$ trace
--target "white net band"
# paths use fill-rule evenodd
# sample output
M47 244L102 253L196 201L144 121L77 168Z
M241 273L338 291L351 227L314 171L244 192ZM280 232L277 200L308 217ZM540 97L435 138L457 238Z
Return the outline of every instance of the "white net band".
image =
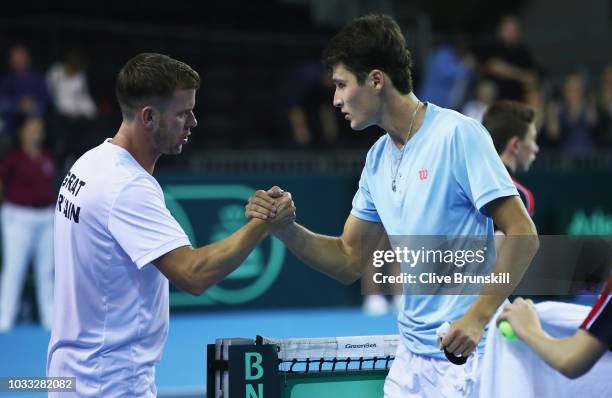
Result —
M278 356L280 360L289 361L294 359L321 358L352 358L375 357L383 358L390 356L394 356L399 342L399 335L380 335L378 336L361 336L339 337L311 338L300 338L278 339L263 337L258 337L257 342L263 344L273 344L279 347Z

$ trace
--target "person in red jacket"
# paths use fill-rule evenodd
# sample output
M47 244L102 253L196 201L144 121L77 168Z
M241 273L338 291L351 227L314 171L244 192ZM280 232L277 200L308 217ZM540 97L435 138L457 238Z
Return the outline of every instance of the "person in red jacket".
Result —
M22 124L19 137L20 146L9 153L0 164L0 178L4 201L2 205L2 240L3 262L0 280L0 331L8 331L13 327L18 313L19 303L29 261L34 263L38 307L43 328L50 329L52 317L53 295L53 223L55 194L53 186L54 172L54 162L51 154L43 149L44 132L44 121L37 117L30 117Z

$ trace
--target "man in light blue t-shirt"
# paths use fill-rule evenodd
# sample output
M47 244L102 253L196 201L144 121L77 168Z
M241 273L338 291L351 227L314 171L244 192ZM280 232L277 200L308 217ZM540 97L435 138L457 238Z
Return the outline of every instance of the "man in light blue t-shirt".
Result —
M488 132L476 121L430 103L423 103L413 94L410 70L410 56L400 29L389 16L368 16L352 21L332 40L324 54L324 60L331 71L336 88L333 101L356 131L376 124L386 132L369 150L352 208L340 237L318 235L295 223L274 232L299 258L318 270L345 283L353 283L364 271L363 253L370 253L386 232L394 247L394 239L409 236L493 236L493 222L507 235L525 235L521 240L505 240L498 253L493 272L512 271L514 286L527 268L538 247L537 232L521 201L507 172L495 150ZM398 319L401 340L395 360L385 383L385 397L423 396L466 396L477 388L478 355L471 355L481 341L485 327L508 294L496 292L490 295L407 295ZM274 200L288 194L276 187L267 192L259 191L250 199L246 212L248 219L274 217ZM450 365L441 350L436 330L446 321L452 324L440 342L448 352L470 358L465 366Z

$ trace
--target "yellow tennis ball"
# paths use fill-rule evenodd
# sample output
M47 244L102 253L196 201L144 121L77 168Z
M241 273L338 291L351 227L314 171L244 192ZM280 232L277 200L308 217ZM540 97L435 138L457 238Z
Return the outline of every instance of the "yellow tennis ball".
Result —
M518 336L515 333L509 321L505 320L504 320L499 323L498 328L503 336L509 341L514 341L518 340Z

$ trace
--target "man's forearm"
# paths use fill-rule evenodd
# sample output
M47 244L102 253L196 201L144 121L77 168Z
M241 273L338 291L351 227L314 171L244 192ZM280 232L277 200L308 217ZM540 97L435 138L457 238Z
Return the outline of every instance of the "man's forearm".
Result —
M269 228L262 220L252 220L227 238L217 242L196 249L196 256L197 260L193 268L193 276L197 278L198 284L203 290L219 282L241 265L241 264L258 244L268 235Z
M529 69L524 69L515 65L513 65L499 58L495 58L489 61L488 66L489 71L496 76L508 79L519 81L523 79L526 74L530 73Z
M523 341L533 349L546 363L566 376L570 378L575 378L580 376L587 372L603 354L607 348L593 337L583 330L579 329L575 335L570 337L558 339L550 336L543 329L535 329L521 337Z
M567 358L572 352L571 338L557 339L553 338L541 329L537 329L523 336L523 340L547 363L552 367L558 370L560 370Z
M353 253L352 250L344 245L341 238L322 235L313 233L301 225L295 223L287 227L274 233L298 258L313 268L327 275L344 283L352 283L360 277L362 272L359 253Z
M495 313L497 309L503 302L514 290L518 285L529 266L539 247L539 240L536 234L531 234L519 235L518 233L514 235L502 237L503 241L499 249L498 257L492 272L495 273L506 273L510 275L509 284L498 287L490 285L484 288L480 295L467 312L484 322L485 323L489 321Z

